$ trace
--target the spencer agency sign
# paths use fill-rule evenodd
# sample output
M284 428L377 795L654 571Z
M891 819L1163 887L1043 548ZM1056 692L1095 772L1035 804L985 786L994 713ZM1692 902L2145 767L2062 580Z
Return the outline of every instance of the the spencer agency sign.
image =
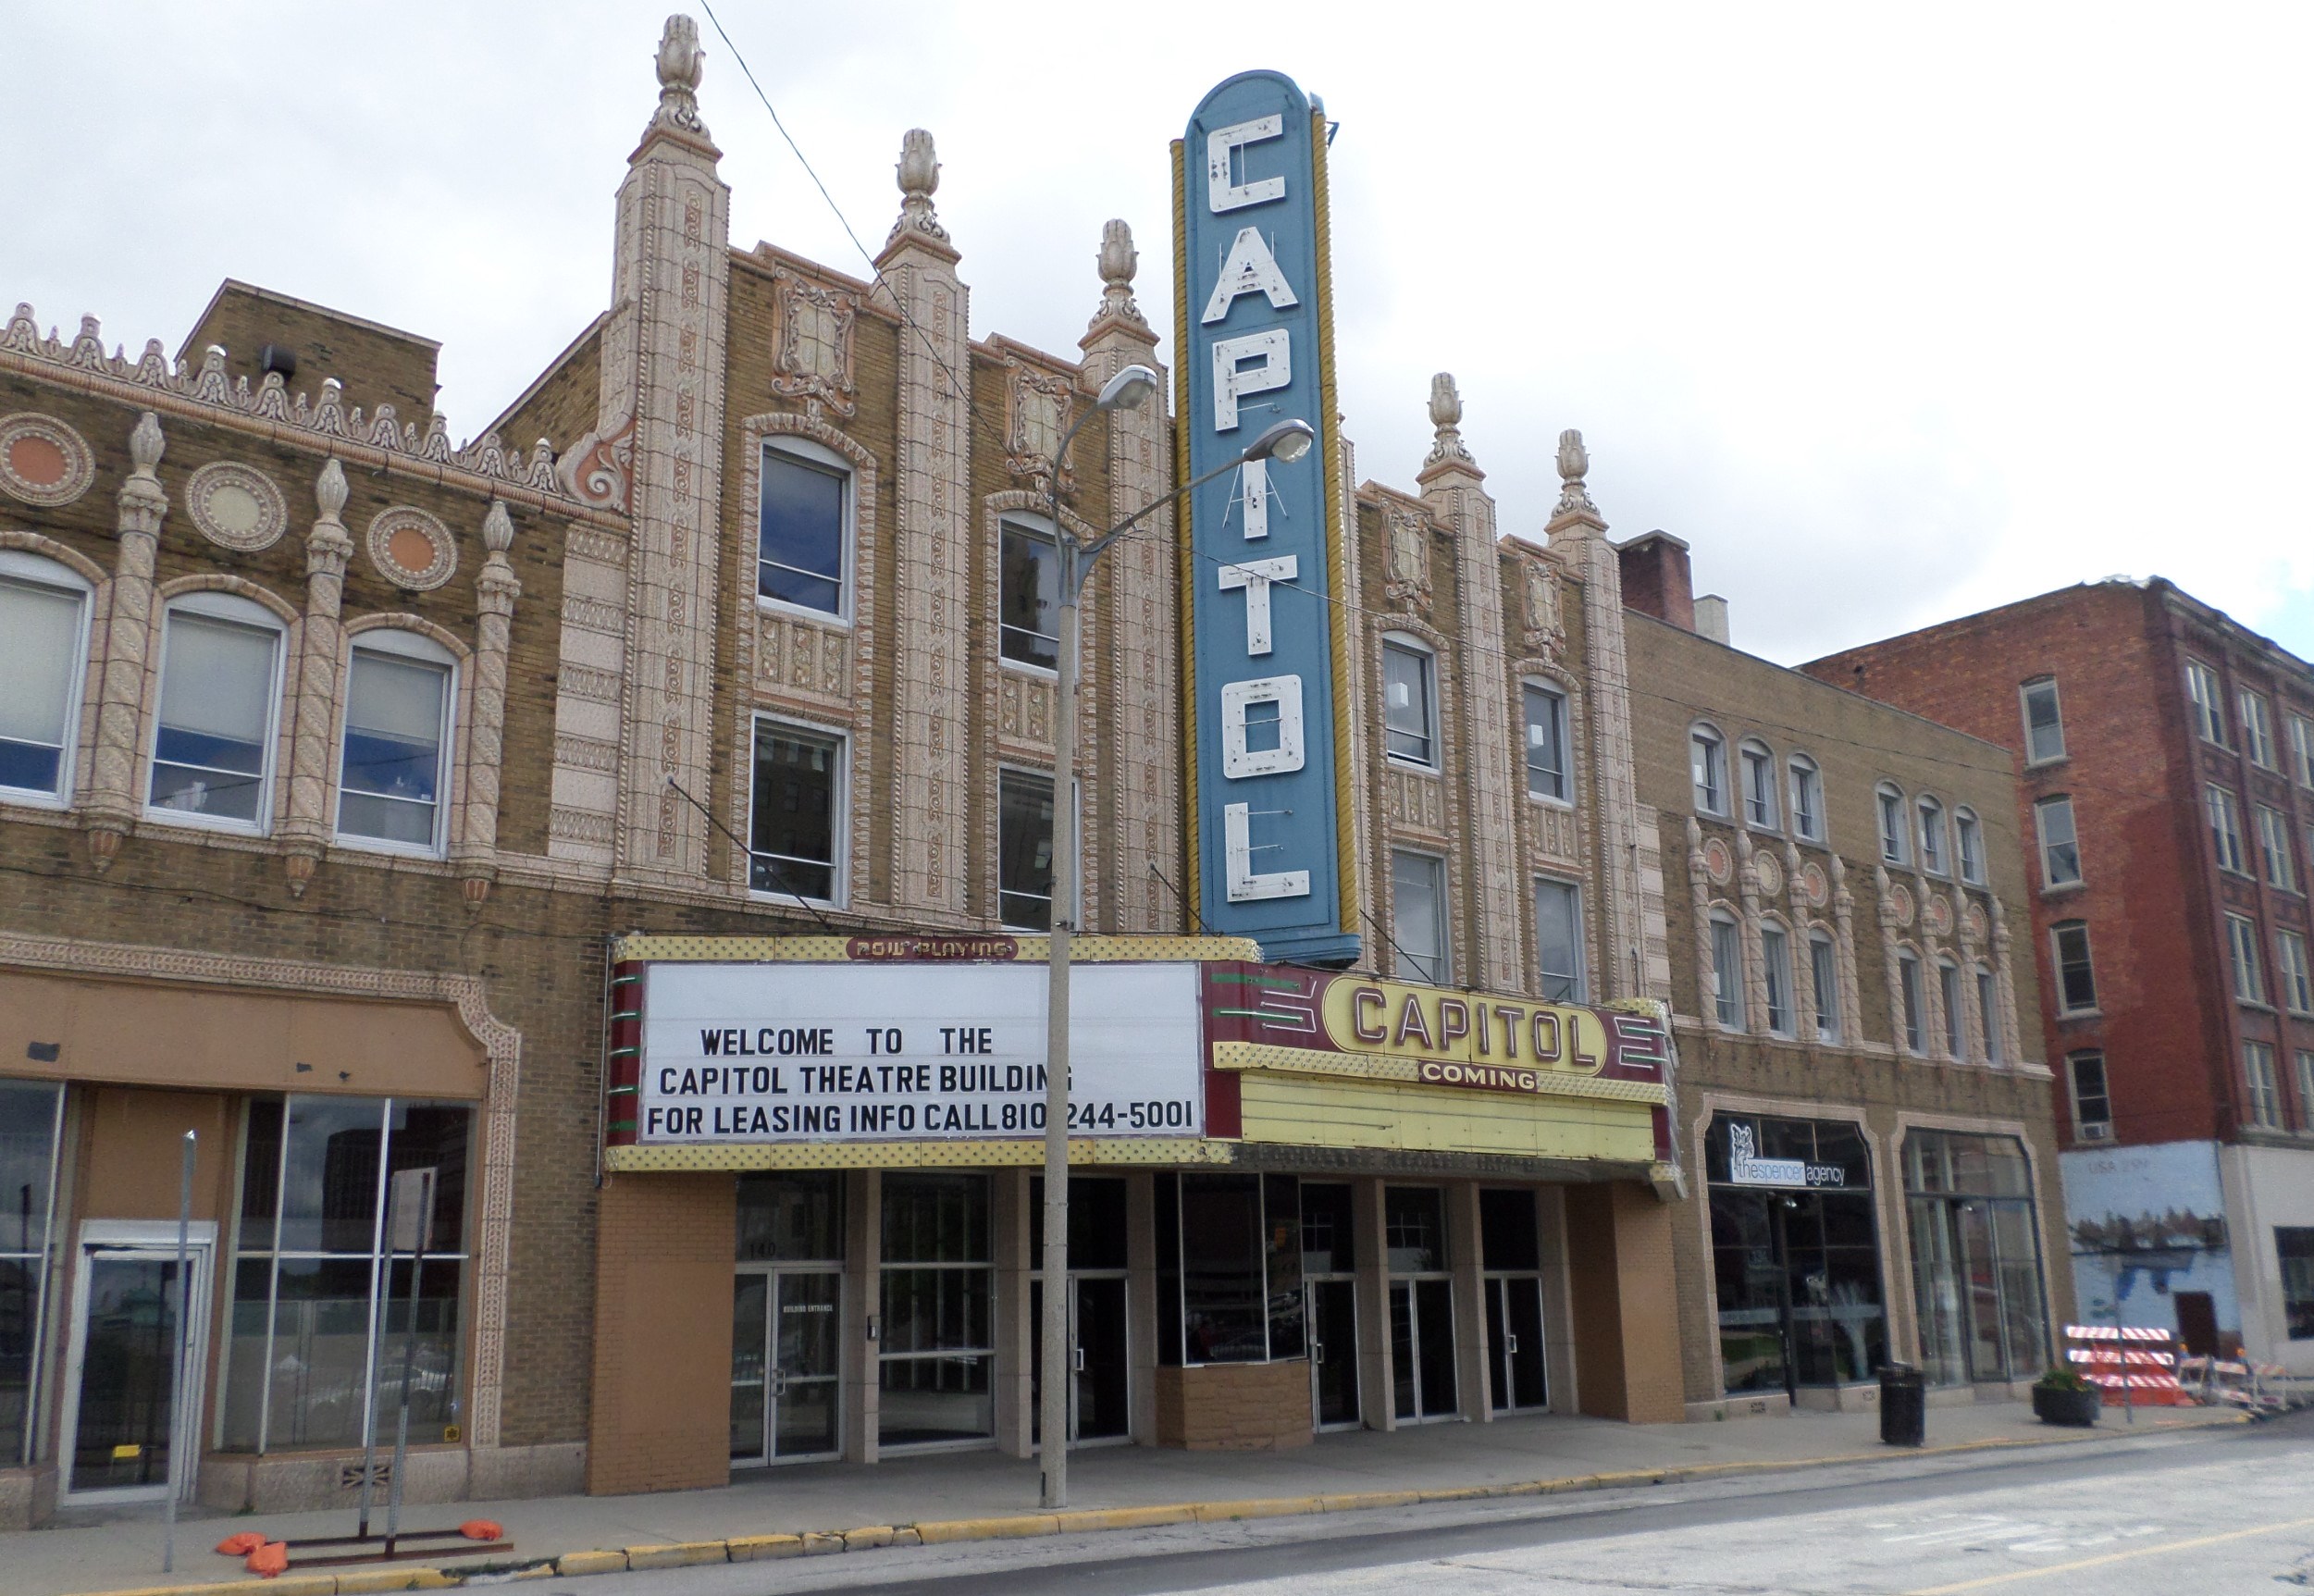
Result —
M1339 514L1330 469L1335 452L1325 358L1322 116L1289 78L1266 70L1235 76L1210 92L1194 116L1176 155L1182 201L1180 239L1181 421L1187 478L1227 466L1270 426L1297 418L1315 427L1318 444L1296 461L1249 462L1195 491L1187 508L1191 551L1185 575L1194 651L1192 777L1195 792L1198 914L1219 934L1254 937L1269 959L1333 964L1354 960L1359 943L1344 904L1355 901L1341 849L1334 709L1342 661L1330 602L1338 572Z
M640 1144L774 1144L1038 1138L1045 1126L1046 971L1036 964L662 963L645 967L634 1114ZM1204 1129L1196 968L1194 964L1082 964L1073 971L1070 1135L1196 1137Z

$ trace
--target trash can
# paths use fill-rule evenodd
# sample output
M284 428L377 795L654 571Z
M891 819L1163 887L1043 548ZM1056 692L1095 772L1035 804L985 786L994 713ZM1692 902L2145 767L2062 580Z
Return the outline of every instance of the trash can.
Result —
M1917 1367L1898 1364L1883 1366L1879 1373L1880 1438L1884 1444L1919 1447L1924 1444L1925 1388L1924 1376Z

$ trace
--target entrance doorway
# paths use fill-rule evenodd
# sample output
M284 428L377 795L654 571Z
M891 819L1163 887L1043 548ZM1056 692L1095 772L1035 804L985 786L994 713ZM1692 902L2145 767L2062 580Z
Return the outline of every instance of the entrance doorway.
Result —
M839 1450L841 1315L839 1271L768 1269L738 1273L735 1282L731 1459L736 1466L832 1458Z
M1069 1438L1072 1444L1130 1441L1129 1379L1130 1366L1126 1305L1126 1277L1121 1273L1071 1273ZM1041 1280L1031 1282L1032 1438L1041 1438L1043 1314Z
M1488 1324L1490 1405L1495 1413L1543 1408L1548 1403L1538 1197L1532 1189L1483 1189L1479 1194L1481 1263L1484 1270L1483 1297Z
M1400 1422L1421 1422L1458 1415L1452 1289L1442 1190L1392 1187L1385 1190L1386 1249L1394 1412Z
M59 1483L59 1499L164 1500L167 1496L171 1456L179 1446L196 1447L200 1428L199 1379L180 1392L176 1356L180 1314L190 1333L186 1367L196 1372L204 1367L215 1224L205 1220L191 1227L187 1254L189 1281L179 1281L175 1221L88 1221L82 1227L75 1276L62 1418L64 1469ZM195 1472L187 1469L181 1500L192 1496Z
M1355 1204L1352 1187L1345 1183L1304 1182L1301 1187L1302 1262L1308 1318L1307 1340L1314 1421L1318 1429L1356 1428L1361 1422L1355 1265Z

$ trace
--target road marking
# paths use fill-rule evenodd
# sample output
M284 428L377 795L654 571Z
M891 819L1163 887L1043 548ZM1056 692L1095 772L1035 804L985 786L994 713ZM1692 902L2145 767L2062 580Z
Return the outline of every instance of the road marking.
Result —
M2046 1567L2016 1571L1908 1592L1906 1596L1947 1596L2062 1573L2075 1572L2153 1554L2212 1545L2245 1539L2314 1527L2314 1518L2302 1518L2213 1535L2162 1543Z

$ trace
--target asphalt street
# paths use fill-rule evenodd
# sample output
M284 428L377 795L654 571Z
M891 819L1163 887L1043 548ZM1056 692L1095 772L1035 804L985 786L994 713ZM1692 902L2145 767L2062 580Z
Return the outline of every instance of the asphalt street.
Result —
M2111 1444L1860 1465L1651 1490L850 1554L834 1557L535 1583L530 1596L757 1596L834 1590L949 1596L1120 1596L1221 1590L1282 1596L1370 1592L1391 1596L1608 1596L1612 1593L1865 1593L1869 1596L1954 1596L1975 1591L2140 1596L2314 1590L2314 1414L2265 1424Z

